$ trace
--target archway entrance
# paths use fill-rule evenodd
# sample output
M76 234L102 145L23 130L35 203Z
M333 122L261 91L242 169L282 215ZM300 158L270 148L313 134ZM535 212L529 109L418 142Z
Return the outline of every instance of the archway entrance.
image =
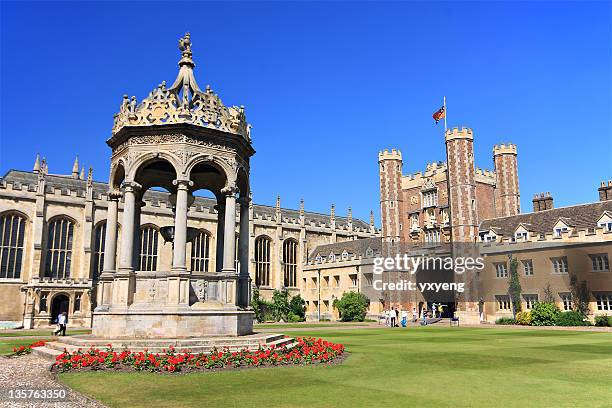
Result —
M69 299L67 295L63 294L58 294L53 298L51 308L50 323L56 323L58 318L59 314L64 312L68 313L69 307Z

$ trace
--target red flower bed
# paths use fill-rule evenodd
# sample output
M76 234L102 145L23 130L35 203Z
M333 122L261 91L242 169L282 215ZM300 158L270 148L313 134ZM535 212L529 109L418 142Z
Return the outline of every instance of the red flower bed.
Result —
M13 349L13 353L9 356L20 356L24 355L29 354L31 353L33 348L38 347L44 346L46 342L46 340L39 340L27 346L23 346L15 347Z
M297 344L292 348L269 346L264 346L254 350L244 349L233 353L227 348L222 351L216 350L209 354L199 353L194 354L189 351L177 352L171 345L165 353L134 352L123 350L119 352L113 350L110 344L104 351L92 347L84 353L80 350L74 353L66 351L57 357L53 368L63 372L72 370L89 369L97 370L102 369L132 369L140 371L163 372L178 372L184 370L192 370L249 367L284 365L293 364L311 364L332 362L341 356L344 352L344 346L319 339L309 338L296 338Z

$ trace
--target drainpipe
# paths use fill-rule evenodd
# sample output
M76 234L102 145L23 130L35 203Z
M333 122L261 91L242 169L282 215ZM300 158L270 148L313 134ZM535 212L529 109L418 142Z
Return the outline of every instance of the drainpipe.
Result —
M321 283L320 281L321 277L321 273L320 269L318 270L317 271L318 277L317 281L318 291L318 298L317 309L318 321L322 320L321 319Z

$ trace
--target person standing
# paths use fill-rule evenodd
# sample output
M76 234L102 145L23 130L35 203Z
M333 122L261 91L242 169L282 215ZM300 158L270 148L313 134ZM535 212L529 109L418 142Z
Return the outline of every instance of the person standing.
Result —
M389 313L390 321L390 325L391 327L395 327L396 323L396 313L394 308L392 307Z
M395 327L399 327L400 317L400 312L399 307L395 309L396 324Z
M433 303L431 308L432 310L432 318L436 318L436 303Z
M418 318L418 314L415 306L414 308L413 306L412 311L412 322L415 323L417 322Z

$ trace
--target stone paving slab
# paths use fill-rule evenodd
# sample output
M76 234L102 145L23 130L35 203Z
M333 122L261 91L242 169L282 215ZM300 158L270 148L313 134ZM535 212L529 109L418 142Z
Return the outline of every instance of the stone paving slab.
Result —
M91 408L106 408L106 406L67 387L58 381L49 371L50 363L46 360L31 354L26 356L12 358L0 357L0 407L5 408L76 408L80 407ZM20 398L24 393L28 394L28 390L38 390L44 392L51 390L64 390L66 397L54 399L47 399L30 397L26 398ZM12 397L10 392L12 389Z

